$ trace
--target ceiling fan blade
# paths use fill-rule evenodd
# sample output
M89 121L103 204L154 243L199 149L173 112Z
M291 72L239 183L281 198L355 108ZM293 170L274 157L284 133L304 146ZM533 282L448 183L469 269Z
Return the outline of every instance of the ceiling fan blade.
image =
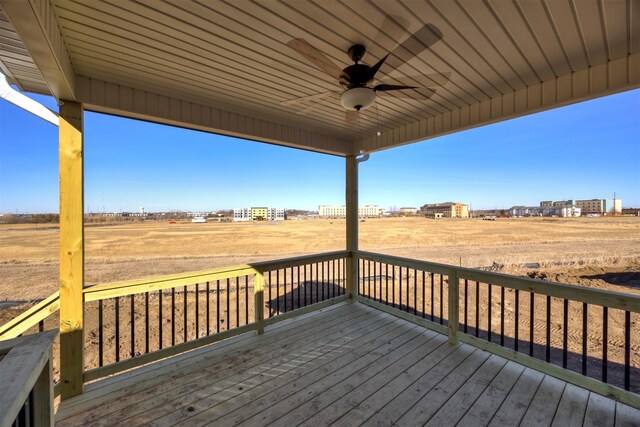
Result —
M359 111L353 110L346 110L345 115L345 121L348 122L354 122L358 121L359 117Z
M400 91L384 91L377 93L384 97L393 97L406 99L421 100L426 100L431 98L435 93L435 89L425 88L415 88L415 89Z
M301 38L295 39L288 42L287 45L306 58L323 71L335 79L340 77L342 70L329 59L319 50L311 45L305 40Z
M369 80L373 79L380 68L384 63L388 57L390 55L388 54L387 54L375 64L375 65L370 68L369 73Z
M390 64L396 68L418 55L423 51L438 41L442 39L443 35L441 31L433 24L426 24L414 33L391 52L391 55L399 59L402 62L395 64Z
M374 87L374 91L378 92L379 91L384 92L388 91L403 90L412 89L416 89L419 87L413 86L396 85L384 84L380 84Z
M283 101L279 104L284 105L293 105L303 103L308 101L312 101L327 98L333 95L337 95L337 92L333 91L324 92L311 95Z
M445 85L449 82L451 75L450 71L445 73L436 73L420 75L411 75L404 77L394 78L390 76L382 80L378 80L380 84L396 84L411 85L411 82L429 80L432 84L427 83L422 86L427 87L440 87Z

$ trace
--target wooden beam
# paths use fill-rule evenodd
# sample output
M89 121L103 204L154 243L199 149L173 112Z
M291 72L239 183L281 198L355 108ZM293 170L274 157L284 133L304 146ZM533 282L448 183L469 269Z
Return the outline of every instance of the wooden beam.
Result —
M83 389L84 350L83 307L84 263L84 240L83 217L84 203L83 180L83 108L81 104L73 101L65 101L60 108L59 143L60 183L60 356L61 396L63 400L82 393Z
M345 196L346 200L346 249L353 255L346 259L347 265L347 293L353 301L357 301L358 287L358 260L355 254L358 249L358 163L355 155L346 157L346 192Z
M77 77L77 100L83 103L87 110L191 129L305 150L340 156L344 156L351 146L349 141L325 134L319 128L305 127L295 122L286 122L273 115L266 115L244 110L239 110L233 106L218 102L214 104L207 98L194 97L186 98L184 93L166 87L162 93L82 76Z
M75 99L75 81L76 77L50 1L34 0L0 0L1 5L43 77L51 93L57 100L66 99Z

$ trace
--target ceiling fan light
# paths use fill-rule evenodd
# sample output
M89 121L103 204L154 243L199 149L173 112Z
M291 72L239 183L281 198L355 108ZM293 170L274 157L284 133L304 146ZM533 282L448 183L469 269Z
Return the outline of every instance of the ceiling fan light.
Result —
M340 98L343 107L349 110L359 111L367 108L374 104L376 98L374 89L362 87L356 87L343 92Z

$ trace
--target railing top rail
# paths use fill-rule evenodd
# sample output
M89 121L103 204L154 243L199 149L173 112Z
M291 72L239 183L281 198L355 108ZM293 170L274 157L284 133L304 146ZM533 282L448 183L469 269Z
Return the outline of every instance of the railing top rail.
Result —
M59 290L43 300L0 327L0 341L17 337L49 316L54 313L59 309Z
M253 263L249 264L253 267L262 272L276 269L287 268L306 264L310 262L318 262L335 260L350 256L352 252L345 250L336 251L305 255L276 260L271 260Z
M382 262L394 263L413 268L444 274L456 273L458 278L481 282L550 296L628 311L640 313L640 296L633 295L620 292L588 288L579 286L524 277L513 276L501 273L491 272L406 258L363 251L357 251L358 256Z
M57 329L1 342L0 351L6 355L0 361L0 384L2 384L2 393L0 397L0 426L11 425L32 390L51 354L51 346L58 332Z
M173 288L184 285L219 280L264 272L275 269L286 268L299 265L304 265L310 261L318 262L341 258L349 255L350 251L336 251L326 253L306 255L278 260L272 260L221 268L155 277L144 279L139 279L109 283L88 287L83 290L85 301L93 301L121 296Z

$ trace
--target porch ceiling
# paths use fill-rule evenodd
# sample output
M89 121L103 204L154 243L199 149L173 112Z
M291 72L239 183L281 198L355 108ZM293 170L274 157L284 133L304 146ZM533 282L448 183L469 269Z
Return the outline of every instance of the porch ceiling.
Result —
M403 1L381 0L340 2L272 1L155 1L0 0L0 69L21 89L84 102L87 109L339 155L376 151L640 86L640 4L635 0L475 1ZM361 113L359 121L348 122L337 96L299 104L281 104L291 99L339 89L337 82L286 45L294 38L304 38L342 69L350 63L345 51L354 43L364 44L368 51L364 61L372 65L390 51L394 51L378 74L388 83L437 88L428 100L378 96L377 105ZM425 49L425 39L402 44L424 25L431 23L441 31L444 37Z

